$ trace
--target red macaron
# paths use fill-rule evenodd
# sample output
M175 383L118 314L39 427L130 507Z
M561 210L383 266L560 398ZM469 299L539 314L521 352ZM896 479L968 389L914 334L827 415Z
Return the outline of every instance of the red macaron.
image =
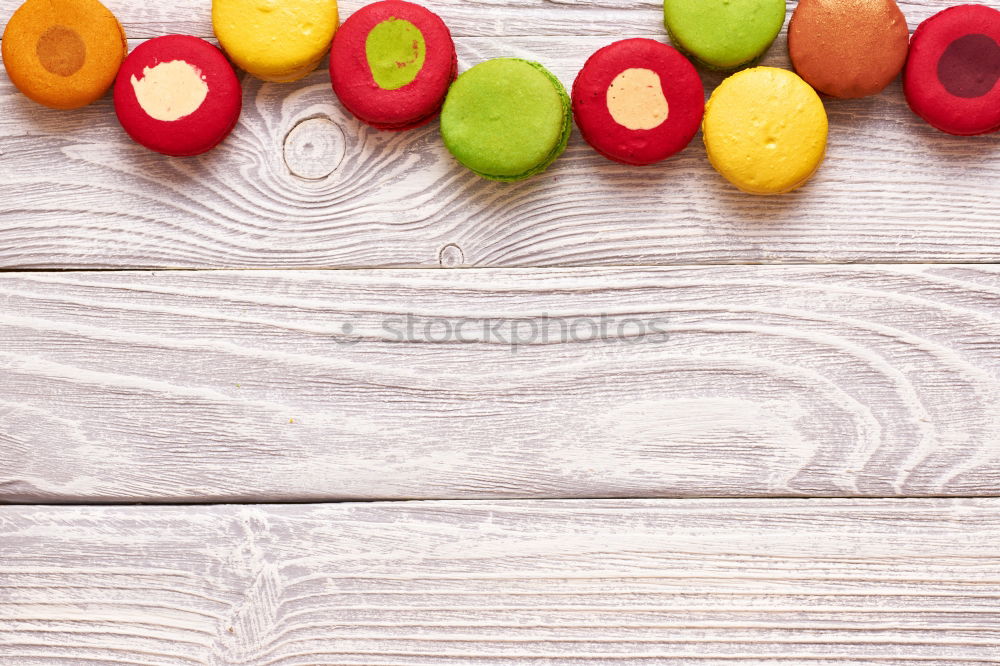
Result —
M942 11L921 23L911 38L910 49L903 80L906 98L912 110L935 128L954 135L976 135L994 132L1000 129L1000 62L1000 12L984 5L959 5Z
M344 106L361 121L382 130L406 130L425 124L438 114L450 85L457 75L457 55L449 30L436 14L418 5L400 0L384 0L363 7L344 22L335 35L331 49L330 72L333 89Z
M597 51L589 58L575 80L572 91L572 101L574 117L584 139L597 151L609 159L630 165L648 165L665 159L685 148L698 131L704 112L704 87L694 66L673 47L651 39L635 38L616 42Z
M125 60L117 76L114 89L114 105L119 120L123 128L133 140L150 149L171 156L191 156L203 153L214 147L228 135L238 121L242 104L241 86L234 70L220 50L208 42L192 36L171 35L148 40L136 48Z

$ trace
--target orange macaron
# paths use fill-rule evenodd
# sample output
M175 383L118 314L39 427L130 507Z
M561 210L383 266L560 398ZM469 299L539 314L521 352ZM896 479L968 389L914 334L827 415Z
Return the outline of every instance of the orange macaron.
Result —
M11 17L2 36L2 58L11 82L29 98L45 106L60 109L70 109L85 106L102 96L112 84L127 52L127 43L124 31L115 16L98 0L27 0Z

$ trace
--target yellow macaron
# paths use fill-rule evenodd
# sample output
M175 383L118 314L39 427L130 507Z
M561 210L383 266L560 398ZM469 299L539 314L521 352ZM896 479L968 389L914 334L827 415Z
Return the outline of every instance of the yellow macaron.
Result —
M59 109L70 109L85 106L102 96L112 84L127 52L127 43L123 29L114 15L98 0L27 0L13 15L7 24L1 41L3 62L12 83L29 98L46 106Z
M268 81L285 82L297 80L309 74L318 64L329 48L339 20L336 0L213 0L212 13L214 32L222 47L236 65L255 76Z
M791 71L768 67L758 67L742 71L728 78L715 90L707 104L702 127L704 141L710 162L717 171L741 190L754 194L778 194L792 191L807 182L823 161L828 137L828 120L823 103L813 88Z

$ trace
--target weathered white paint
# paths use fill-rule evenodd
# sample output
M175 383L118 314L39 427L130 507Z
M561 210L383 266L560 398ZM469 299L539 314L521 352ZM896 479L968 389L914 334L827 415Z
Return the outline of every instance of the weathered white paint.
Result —
M0 461L0 499L147 501L304 500L366 498L839 495L991 495L1000 490L1000 268L959 266L805 267L750 266L659 269L580 269L441 271L235 271L0 274ZM444 327L460 325L465 342L442 340ZM593 340L604 315L608 338Z
M377 132L350 118L335 99L325 70L294 84L264 83L245 76L245 112L234 134L210 155L185 159L161 157L131 143L118 126L109 99L73 112L45 110L25 99L0 75L0 267L30 268L105 267L284 267L440 266L443 247L456 247L465 266L560 266L685 263L962 262L1000 261L999 137L958 138L937 133L907 110L898 82L877 98L827 101L832 133L827 162L807 188L785 197L759 198L739 193L710 168L698 137L684 153L656 167L638 168L613 164L594 153L575 132L566 155L544 176L514 185L486 182L458 166L443 147L435 124L403 134ZM642 35L664 38L659 2L476 2L449 0L432 4L455 30L462 68L493 56L513 55L543 61L569 86L589 55L615 38ZM176 3L112 3L134 37L176 31L210 35L208 4L202 0L182 0ZM938 1L902 3L912 24L951 3ZM787 67L783 36L763 62ZM721 80L719 74L704 75L709 91ZM12 11L17 0L0 0L0 10ZM347 15L360 3L345 3Z
M558 37L588 35L597 35L620 39L627 35L663 35L661 0L563 0L556 2L544 0L429 0L424 4L443 17L454 37L503 37L533 35ZM209 6L202 0L175 0L169 3L142 3L131 0L107 0L103 3L112 10L123 24L129 38L148 38L175 32L209 38L213 35ZM906 16L911 31L918 23L950 5L948 0L904 0L898 3ZM341 0L338 4L342 20L367 3L362 0ZM21 0L0 0L0 16L5 20L21 4ZM796 7L796 0L788 0L788 14ZM989 1L983 4L997 6Z
M1000 490L1000 268L962 266L777 267L749 266L632 270L30 273L0 275L0 502L275 500L480 497L490 502L408 502L316 506L86 507L0 506L0 664L417 665L451 664L904 665L960 666L1000 663L1000 499L495 501L520 496L996 495ZM809 187L791 196L765 200L737 194L710 170L698 140L675 160L646 170L608 164L574 136L565 157L543 178L511 186L483 182L454 165L431 127L400 135L380 134L345 116L321 71L294 85L265 84L245 77L245 113L233 136L211 155L176 161L131 145L116 124L109 100L72 113L44 110L26 101L0 74L0 269L53 267L564 266L670 263L999 261L998 138L945 138L911 116L896 83L881 97L827 103L832 129L829 161ZM500 54L542 60L568 85L591 52L617 38L662 36L659 0L433 0L456 36L463 67ZM172 33L211 36L207 0L148 3L106 0L134 40ZM635 345L628 329L603 341L506 344L497 339L550 316L550 328L601 315L664 325L668 338ZM408 313L465 323L504 320L494 337L466 343L394 342L385 321ZM901 2L912 27L952 1ZM788 66L780 40L764 64ZM0 0L1 21L21 0Z
M983 500L759 500L423 502L326 505L175 507L0 507L0 663L21 665L134 664L286 665L355 664L397 666L460 664L580 665L722 664L947 666L994 665L1000 657L1000 554L1000 499Z

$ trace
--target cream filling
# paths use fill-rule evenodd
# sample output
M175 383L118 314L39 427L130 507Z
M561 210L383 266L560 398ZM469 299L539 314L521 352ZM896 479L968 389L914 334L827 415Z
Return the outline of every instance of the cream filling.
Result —
M616 76L607 90L607 106L612 117L616 122L630 130L647 130L656 128L668 118L669 107L663 91L659 75L652 70L641 68L631 68L623 71Z
M139 105L149 116L157 120L171 122L191 114L201 106L208 94L208 87L200 70L192 65L182 60L175 60L144 68L142 78L138 79L133 75L130 80Z

